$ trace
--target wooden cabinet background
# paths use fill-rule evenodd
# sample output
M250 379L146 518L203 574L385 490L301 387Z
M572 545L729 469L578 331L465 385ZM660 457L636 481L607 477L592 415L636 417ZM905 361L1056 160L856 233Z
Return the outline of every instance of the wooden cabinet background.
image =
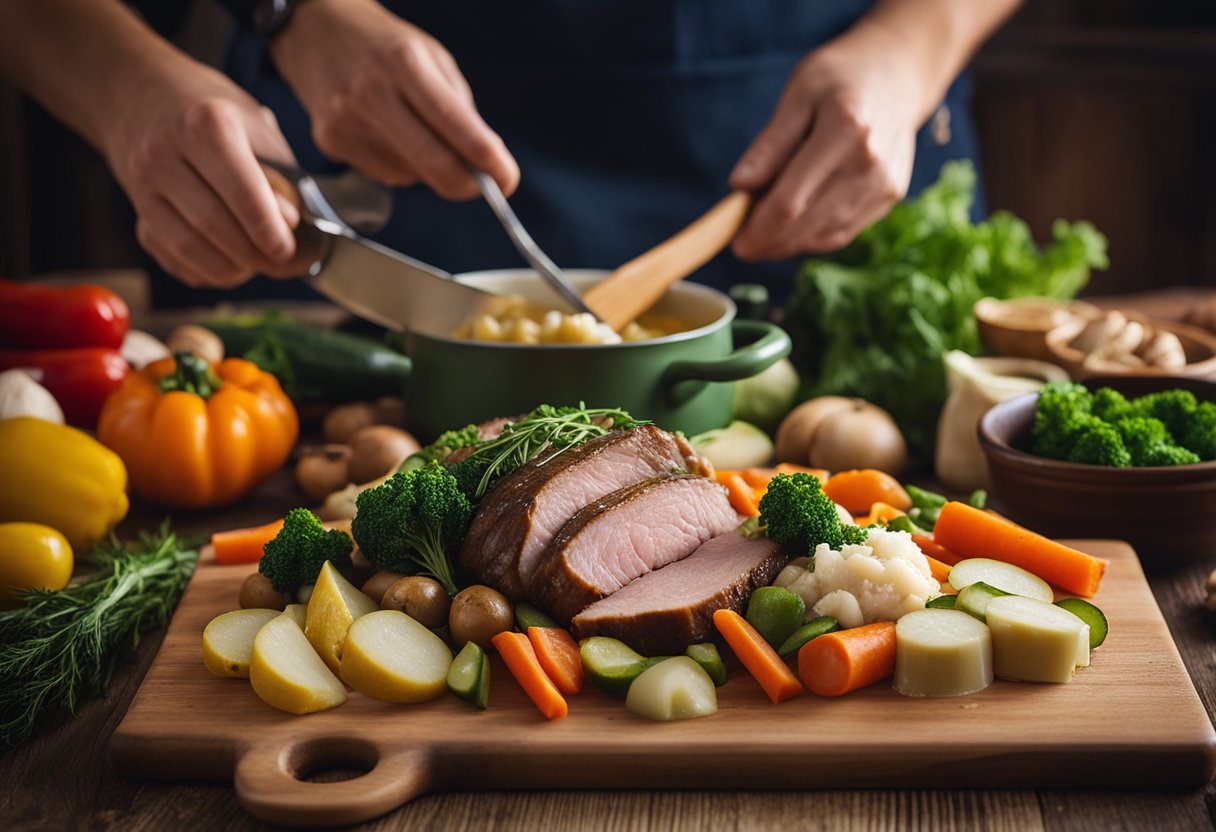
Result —
M1216 3L1211 0L1031 0L976 58L974 112L980 131L989 209L1008 208L1028 221L1040 240L1047 238L1056 217L1089 219L1110 238L1111 269L1096 276L1088 291L1106 293L1180 284L1216 284ZM95 153L12 90L0 89L0 274L21 275L63 268L123 266L139 263L129 209ZM203 2L190 19L194 43L215 35L218 11Z

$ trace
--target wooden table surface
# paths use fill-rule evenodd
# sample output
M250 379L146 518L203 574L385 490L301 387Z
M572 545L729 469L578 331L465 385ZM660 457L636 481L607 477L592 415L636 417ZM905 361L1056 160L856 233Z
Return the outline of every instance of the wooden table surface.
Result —
M425 796L359 829L477 830L484 829L676 830L767 829L846 829L1143 830L1206 830L1216 828L1216 783L1198 790L1166 791L954 790L945 782L939 790L816 791L810 782L806 791L467 792ZM230 784L141 782L120 778L108 756L109 738L124 714L162 639L159 632L148 634L113 681L107 698L86 702L77 719L46 723L33 741L0 757L0 826L6 829L211 829L242 830L261 827L239 807ZM1210 718L1216 710L1216 615L1204 612L1204 581L1216 563L1215 551L1184 567L1165 572L1145 563L1155 595ZM189 534L269 520L298 503L287 476L283 473L237 509L174 517L177 532ZM128 532L156 525L161 515L138 504L121 529Z

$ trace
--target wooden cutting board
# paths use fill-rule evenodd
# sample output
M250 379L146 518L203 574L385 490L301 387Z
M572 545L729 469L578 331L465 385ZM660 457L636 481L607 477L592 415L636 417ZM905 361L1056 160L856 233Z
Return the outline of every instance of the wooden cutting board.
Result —
M1090 666L1065 685L998 682L978 694L958 698L918 699L899 696L885 682L834 700L807 694L779 706L772 705L744 670L737 668L718 694L719 712L710 718L660 724L630 715L621 702L590 689L571 699L569 717L549 723L541 716L495 657L489 710L479 711L449 696L423 705L390 705L353 694L345 705L324 713L293 717L260 702L246 680L216 678L203 668L200 635L211 617L235 607L239 583L253 567L220 567L205 556L170 625L162 647L110 744L115 764L128 777L233 780L241 804L264 821L298 825L330 825L362 821L385 813L427 791L533 788L621 788L754 789L991 787L1188 788L1208 782L1216 771L1216 734L1185 670L1132 548L1116 541L1078 541L1075 546L1112 562L1096 601L1110 618L1110 635ZM361 778L315 784L298 778L335 768L366 770Z

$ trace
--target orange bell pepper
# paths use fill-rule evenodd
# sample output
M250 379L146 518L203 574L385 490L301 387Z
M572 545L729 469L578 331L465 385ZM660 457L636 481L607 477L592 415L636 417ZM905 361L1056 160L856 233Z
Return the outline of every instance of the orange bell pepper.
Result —
M133 489L150 502L182 508L203 508L227 504L247 494L286 463L298 435L298 419L295 409L275 378L245 359L229 358L212 367L194 355L180 354L175 358L161 360L130 376L105 403L98 422L98 439L118 454L126 464Z

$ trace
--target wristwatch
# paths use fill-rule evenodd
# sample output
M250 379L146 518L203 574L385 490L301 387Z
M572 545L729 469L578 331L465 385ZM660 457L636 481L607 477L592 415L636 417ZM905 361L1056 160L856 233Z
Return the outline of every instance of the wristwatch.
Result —
M295 8L302 0L220 0L221 5L227 9L239 26L253 32L265 40L269 40L287 24Z

